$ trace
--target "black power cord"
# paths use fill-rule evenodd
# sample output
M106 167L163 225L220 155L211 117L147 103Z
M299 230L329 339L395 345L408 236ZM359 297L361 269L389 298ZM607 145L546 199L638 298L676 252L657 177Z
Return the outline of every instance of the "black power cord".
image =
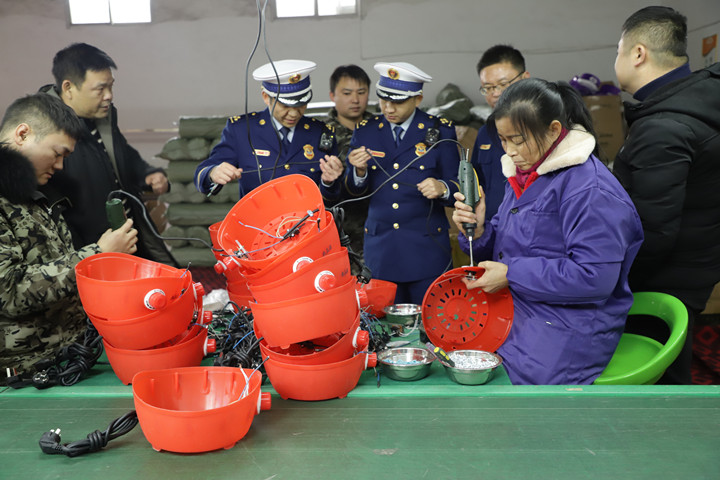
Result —
M95 452L102 449L111 441L129 432L138 424L137 414L134 410L112 421L104 432L97 430L87 435L86 439L71 443L61 444L60 428L54 429L44 433L39 440L39 444L42 451L47 454L63 454L69 457L75 457L83 454Z
M44 358L33 365L34 371L9 375L6 381L8 386L14 389L32 386L38 389L43 389L58 385L67 386L73 385L82 379L85 375L97 362L103 351L102 339L89 319L82 343L76 342L59 349L53 358Z

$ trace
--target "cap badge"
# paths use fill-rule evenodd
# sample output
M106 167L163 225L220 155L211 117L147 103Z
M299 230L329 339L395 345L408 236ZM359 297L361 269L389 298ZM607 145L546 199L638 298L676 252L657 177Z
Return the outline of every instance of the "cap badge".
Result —
M387 73L389 78L393 80L397 80L399 78L399 74L398 71L392 68L390 68Z
M296 74L292 76L288 79L288 80L290 84L294 84L300 81L301 80L301 76L300 74Z

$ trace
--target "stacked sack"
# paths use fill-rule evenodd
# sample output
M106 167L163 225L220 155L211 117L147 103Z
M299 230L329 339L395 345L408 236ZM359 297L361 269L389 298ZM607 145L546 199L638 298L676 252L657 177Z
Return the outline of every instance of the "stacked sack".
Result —
M162 233L163 237L198 238L210 243L209 226L222 220L226 214L239 198L238 185L230 185L209 198L205 195L197 191L193 183L194 174L198 164L209 156L212 149L220 140L221 134L227 120L225 116L211 117L181 117L178 124L179 128L178 136L167 141L158 156L170 162L166 170L171 186L171 191L161 196L159 200L169 204L166 216L170 226ZM199 242L192 242L177 239L165 241L172 249L173 255L180 265L212 266L216 260L208 249Z
M114 372L124 384L130 384L135 374L143 370L198 366L206 354L215 350L214 340L207 338L208 331L202 325L212 321L212 313L202 310L203 286L199 283L193 283L190 272L122 253L100 253L80 261L75 268L79 295L85 311L94 326L102 337L106 353Z
M226 274L230 299L240 304L247 303L253 314L253 329L260 343L268 378L281 398L313 401L346 396L356 385L363 370L376 364L375 354L367 353L368 333L360 329L360 306L356 292L356 279L351 274L347 250L342 247L332 214L325 210L319 188L310 178L302 175L288 175L263 184L246 195L230 210L213 235L215 244L223 251L218 254L217 272Z

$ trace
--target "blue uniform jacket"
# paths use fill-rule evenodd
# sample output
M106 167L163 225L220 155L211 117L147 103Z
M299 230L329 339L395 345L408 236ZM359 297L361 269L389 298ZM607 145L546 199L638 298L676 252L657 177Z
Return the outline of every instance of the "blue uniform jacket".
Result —
M303 174L313 179L319 186L324 198L329 200L338 199L342 183L339 178L330 186L321 185L321 172L318 161L327 154L337 155L337 147L334 139L330 153L320 151L318 147L325 124L321 121L303 116L296 126L289 151L283 151L279 158L280 143L272 123L269 110L251 113L247 116L237 116L229 118L222 134L221 142L214 147L208 159L200 163L195 172L195 186L200 192L207 193L211 187L209 172L213 167L226 162L244 170L239 182L239 192L241 197L260 185L274 178L292 174ZM250 140L257 156L254 155L248 137L248 124ZM257 171L259 167L262 178L261 183Z
M360 122L353 135L350 148L365 147L373 151L374 158L368 164L368 177L362 185L356 186L353 176L355 167L347 166L344 182L352 195L363 196L375 191L390 177L406 167L398 176L388 182L370 198L368 216L365 224L364 257L375 278L397 282L411 282L443 274L451 259L448 230L449 226L444 208L454 203L453 194L458 191L457 177L459 161L458 147L455 142L441 142L427 152L426 135L429 128L439 128L441 139L456 139L455 129L448 120L430 116L416 108L414 119L402 138L400 146L396 149L391 124L382 116ZM429 200L418 191L417 184L430 177L444 181L450 193L446 199Z
M605 369L617 346L633 299L628 283L628 272L643 240L642 225L632 201L604 164L591 154L596 141L589 133L572 130L537 170L539 176L518 198L509 184L498 212L490 221L486 220L484 234L472 242L476 259L502 262L508 266L507 277L514 304L513 324L506 342L498 349L513 384L590 384ZM502 159L503 170L508 177L516 175L512 159L504 155ZM467 251L468 240L460 234L460 246Z
M487 124L480 128L472 151L471 162L477 173L480 184L483 188L485 194L486 210L487 217L490 218L496 213L505 193L505 186L507 179L503 174L500 160L505 152L495 130L488 128Z

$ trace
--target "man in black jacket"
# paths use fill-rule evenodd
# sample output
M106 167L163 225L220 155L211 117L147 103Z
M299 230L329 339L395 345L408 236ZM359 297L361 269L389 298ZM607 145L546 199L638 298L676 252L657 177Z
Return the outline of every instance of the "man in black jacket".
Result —
M71 229L74 245L78 248L95 240L109 227L105 211L105 203L111 191L122 190L138 198L144 189L159 195L169 190L169 184L163 169L151 167L127 141L120 131L117 121L117 111L112 103L114 79L112 69L117 68L115 62L102 50L84 43L75 43L58 52L54 57L52 71L56 84L43 86L39 91L58 97L82 119L86 129L76 145L75 150L65 161L64 170L53 177L45 188L68 198L72 206L63 214ZM156 231L143 204L124 195L120 197L124 201L138 231L138 255L148 259L176 266L176 262L162 241L155 235Z
M686 18L672 8L655 6L641 9L625 20L614 68L621 88L631 94L638 103L625 104L625 114L629 128L628 136L614 163L614 173L631 196L643 223L645 240L630 272L630 285L633 291L656 291L668 293L680 299L688 309L689 319L688 339L678 359L667 371L661 382L691 384L692 333L693 319L703 310L715 284L720 281L720 63L692 73L688 63Z

